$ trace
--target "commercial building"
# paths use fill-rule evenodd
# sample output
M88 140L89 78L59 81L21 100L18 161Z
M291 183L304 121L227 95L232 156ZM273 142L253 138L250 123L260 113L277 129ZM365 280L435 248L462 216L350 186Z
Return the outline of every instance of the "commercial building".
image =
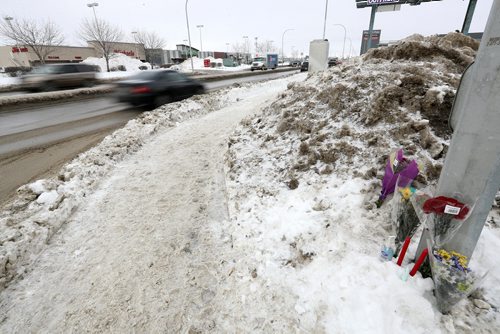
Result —
M49 63L77 63L89 57L103 57L97 46L97 42L93 41L89 41L87 47L67 46L55 46L53 50L44 62ZM41 64L34 51L29 47L21 47L14 45L0 46L0 67L31 67ZM112 52L125 54L131 57L144 61L146 60L145 51L143 44L121 42L112 44Z
M239 62L247 62L251 58L250 54L209 51L200 52L197 48L191 47L191 53L189 45L181 44L176 45L176 50L150 49L145 49L143 44L121 42L112 44L113 53L121 53L145 62L147 58L152 65L161 66L167 64L174 64L179 63L189 58L192 52L193 57L199 57L206 58L210 57L226 59L227 58ZM56 46L44 62L48 63L77 63L89 57L103 57L96 41L89 41L87 46L82 47L74 46ZM13 67L31 67L39 65L40 62L34 51L29 47L21 47L12 45L0 46L0 68Z

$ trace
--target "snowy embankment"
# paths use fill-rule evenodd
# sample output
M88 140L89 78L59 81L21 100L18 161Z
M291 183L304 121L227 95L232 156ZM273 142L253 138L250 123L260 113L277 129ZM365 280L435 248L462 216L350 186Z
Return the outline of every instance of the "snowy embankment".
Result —
M20 82L19 78L11 77L5 75L1 75L0 73L0 90L3 91L7 91L19 86Z
M259 116L246 120L231 138L227 161L231 223L225 226L233 237L234 248L250 254L246 261L256 267L258 290L270 285L278 291L281 287L290 287L297 297L295 307L301 328L305 332L358 333L444 333L467 332L493 333L500 331L500 271L495 263L495 250L500 247L499 213L498 204L489 218L471 262L471 267L479 272L490 271L480 290L456 306L448 316L437 312L432 279L423 279L419 274L405 282L403 269L414 256L420 233L416 233L402 269L394 263L379 261L380 248L392 233L390 219L391 202L378 210L375 206L388 153L401 147L426 167L418 180L422 184L433 184L439 175L450 137L446 122L462 71L473 60L475 41L458 34L452 34L442 39L413 36L406 42L393 47L373 50L358 63L334 68L310 77L303 83L290 84L288 90Z

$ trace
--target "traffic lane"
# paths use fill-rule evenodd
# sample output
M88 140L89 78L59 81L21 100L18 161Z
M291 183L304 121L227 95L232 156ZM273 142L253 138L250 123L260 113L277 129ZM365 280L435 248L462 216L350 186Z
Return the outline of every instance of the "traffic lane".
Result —
M107 128L99 131L81 136L66 139L65 141L21 152L7 156L0 156L0 175L9 177L0 177L0 207L15 195L17 189L21 186L35 180L54 176L61 168L64 164L73 159L79 154L86 151L100 142L105 137L117 129L123 126L123 124L117 124L116 127Z
M124 110L130 109L129 105L118 103L109 96L101 97L91 99L81 100L73 102L61 103L54 105L39 106L35 108L0 113L0 137L13 134L63 123L75 121Z
M26 150L43 147L53 143L61 142L67 139L95 132L108 128L116 128L124 125L130 120L136 117L143 111L128 109L96 116L88 118L30 130L0 137L0 156L12 154Z

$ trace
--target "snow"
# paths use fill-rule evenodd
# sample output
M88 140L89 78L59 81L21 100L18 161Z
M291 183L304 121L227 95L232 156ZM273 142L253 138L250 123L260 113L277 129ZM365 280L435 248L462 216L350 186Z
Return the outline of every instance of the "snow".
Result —
M212 71L242 71L250 69L250 65L243 64L238 66L230 67L223 66L223 60L218 58L217 59L212 57L204 58L193 57L193 69L197 70ZM191 72L191 59L187 59L181 63L176 65L172 66L169 68L180 72ZM215 63L217 65L214 67L204 67L204 60L206 59L210 60L211 63Z
M443 316L436 308L432 280L418 275L406 279L405 273L412 267L419 233L414 238L402 267L379 259L380 246L390 234L390 199L378 210L373 204L380 190L380 180L387 153L402 146L427 167L420 182L435 184L443 159L442 152L449 141L449 134L427 115L454 96L458 69L436 59L415 61L364 59L311 76L301 74L277 80L226 89L165 106L136 118L64 167L56 178L37 181L20 188L15 201L0 214L0 283L6 286L0 294L0 332L65 332L85 329L96 332L160 332L168 329L177 332L452 333L495 333L500 331L500 273L496 261L496 251L500 248L499 207L492 210L469 266L490 271L477 292L454 307L451 313Z
M20 80L17 78L4 75L0 75L0 88L7 88L11 86L19 85L20 84Z
M147 69L151 69L151 65L148 63L144 63L139 60L120 53L115 53L110 55L109 64L110 70L114 68L119 71L118 66L124 66L126 71L138 71L141 69L138 67L146 67ZM93 57L89 57L82 61L82 63L99 66L101 72L107 72L106 61L104 57L99 58Z

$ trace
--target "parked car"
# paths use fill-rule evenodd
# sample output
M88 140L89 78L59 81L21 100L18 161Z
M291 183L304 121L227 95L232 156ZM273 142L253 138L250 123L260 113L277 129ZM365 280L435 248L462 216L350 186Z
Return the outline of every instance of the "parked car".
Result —
M294 60L296 61L291 61L290 64L290 66L294 67L298 67L301 66L301 62L298 60Z
M340 65L342 63L339 59L335 57L336 58L329 58L328 63L328 67L332 67L338 65Z
M79 64L53 64L36 67L29 73L21 77L22 88L29 91L50 91L63 88L86 87L90 87L96 84L97 82L96 72L98 72L98 68L92 65L77 63Z
M142 72L130 77L129 79L118 82L115 94L119 102L124 102L136 106L144 106L149 109L158 107L167 103L184 99L197 94L203 94L205 91L203 84L182 74L172 70L155 70Z
M308 61L303 61L305 62L302 62L300 70L301 72L308 71L308 67L309 63Z

